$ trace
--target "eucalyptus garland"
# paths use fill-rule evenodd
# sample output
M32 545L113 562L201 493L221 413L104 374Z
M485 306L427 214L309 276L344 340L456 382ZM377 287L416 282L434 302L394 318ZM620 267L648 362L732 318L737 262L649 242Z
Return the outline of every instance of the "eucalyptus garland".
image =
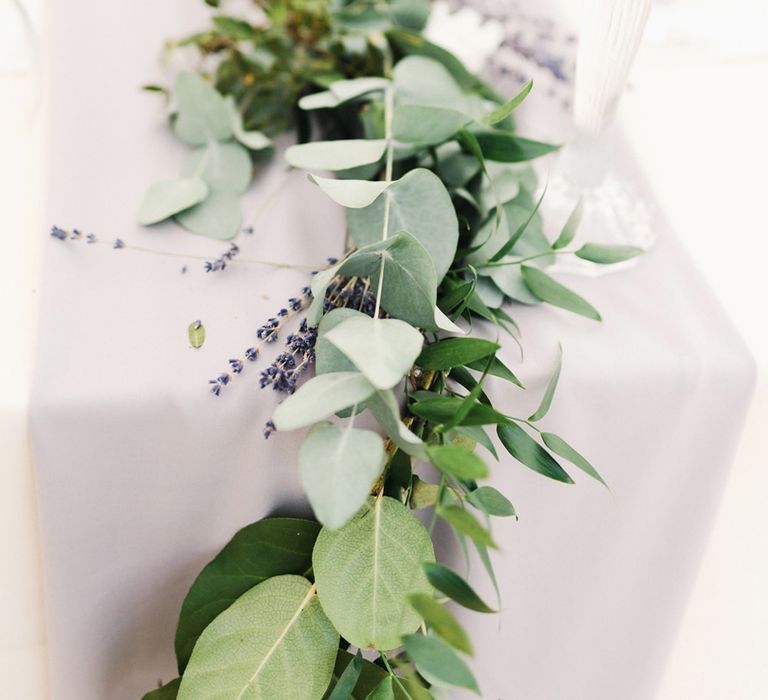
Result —
M592 244L571 248L581 210L578 204L553 243L542 232L536 176L528 162L556 148L515 134L512 116L532 86L503 102L455 58L418 34L427 16L423 3L406 0L387 2L292 0L264 6L269 23L261 28L234 17L215 16L214 27L187 40L206 54L221 54L215 74L182 73L175 84L174 133L197 150L179 179L152 188L141 209L144 223L176 215L181 224L227 239L238 227L220 223L250 179L248 147L267 146L267 135L298 124L300 137L319 132L323 139L299 142L284 153L290 167L306 170L312 183L347 211L347 255L316 273L304 297L290 307L305 314L301 339L304 357L315 362L315 376L300 384L287 382L289 397L276 407L266 434L309 428L299 452L300 478L317 520L268 518L242 528L198 576L182 605L175 643L180 678L146 695L144 700L227 700L416 699L433 697L436 688L481 689L468 664L474 646L452 610L454 603L482 614L493 613L499 603L483 600L462 575L435 560L432 533L438 519L444 521L464 550L473 545L494 585L492 518L516 516L511 501L484 481L499 444L524 466L558 482L573 483L560 459L602 481L592 465L564 439L539 427L552 402L560 372L559 360L536 412L525 418L497 411L483 388L492 377L522 391L522 381L497 357L501 333L519 343L519 332L506 302L547 303L599 321L598 310L545 272L555 256L572 254L598 264L620 263L641 250ZM362 412L373 415L378 432L355 426Z

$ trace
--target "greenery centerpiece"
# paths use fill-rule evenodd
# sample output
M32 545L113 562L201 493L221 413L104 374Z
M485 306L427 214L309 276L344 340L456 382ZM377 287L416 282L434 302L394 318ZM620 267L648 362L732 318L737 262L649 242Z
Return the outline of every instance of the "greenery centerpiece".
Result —
M482 599L462 574L435 560L432 535L437 520L445 522L463 551L473 546L494 585L492 518L516 516L507 496L483 482L500 446L524 466L558 482L573 483L561 460L602 481L590 463L561 437L538 427L549 410L561 371L558 361L536 412L524 418L495 409L484 389L491 379L523 391L523 383L497 356L502 335L519 344L519 330L506 302L547 303L599 321L597 309L546 273L555 255L573 255L605 265L639 254L638 249L587 244L575 250L570 248L581 211L578 205L553 242L542 231L536 175L528 162L557 148L516 134L513 115L532 85L505 101L450 54L420 35L429 10L422 0L365 1L285 0L257 3L265 12L262 25L219 13L210 28L173 45L195 45L215 68L181 73L169 94L173 97L172 126L177 137L195 149L179 177L150 187L139 216L146 225L171 217L195 232L227 240L241 227L238 198L250 183L254 162L271 151L271 136L295 127L299 143L288 148L284 159L347 211L347 249L343 258L316 273L305 296L290 309L307 314L299 331L288 339L303 352L301 362L280 366L288 396L275 410L265 434L309 428L299 452L299 475L317 520L268 518L244 527L200 574L183 603L175 639L179 678L145 695L145 700L269 699L312 700L432 698L442 688L480 689L469 663L474 646L451 609L454 603L484 615L499 605ZM377 432L355 424L363 411L375 418ZM300 384L296 380L311 362L316 375Z

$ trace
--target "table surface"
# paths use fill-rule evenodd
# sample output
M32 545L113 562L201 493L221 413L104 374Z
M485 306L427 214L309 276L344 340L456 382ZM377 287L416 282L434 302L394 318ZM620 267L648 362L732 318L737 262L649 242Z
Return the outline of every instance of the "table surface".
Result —
M173 621L182 590L202 561L240 525L263 514L279 493L297 494L290 443L258 441L259 419L268 416L273 396L255 393L255 371L243 376L220 403L205 395L204 383L232 353L251 343L254 328L280 304L304 279L300 272L260 272L236 266L215 280L196 271L180 276L178 262L126 251L47 246L34 422L39 459L55 697L91 697L95 682L134 694L147 686L147 675L167 673ZM601 329L553 311L520 314L528 350L543 362L522 367L531 387L526 406L534 401L560 337L566 346L566 370L549 426L590 446L611 435L604 446L590 453L612 483L613 497L583 479L576 489L561 489L512 465L502 480L516 493L523 520L498 538L511 543L500 564L508 585L502 626L514 644L526 639L526 654L503 659L522 697L546 698L558 682L585 689L585 697L630 697L622 684L637 677L637 697L648 697L657 679L705 538L701 526L709 521L718 496L750 378L750 364L728 324L669 233L663 229L660 244L638 269L597 282L573 282L606 313ZM222 246L168 230L149 233L136 229L124 204L132 193L136 201L148 180L177 166L179 154L148 99L128 89L155 71L154 56L130 62L110 59L87 88L115 96L104 104L70 100L71 85L54 84L54 104L68 105L53 128L50 214L57 222L174 250L216 255ZM297 181L262 221L266 230L317 231L317 236L281 240L286 259L320 260L337 244L338 212L317 197L312 210L325 212L321 221L292 205L291 191L316 198L311 186ZM210 339L199 353L186 348L185 323L204 316ZM62 37L52 47L63 75L82 61ZM495 661L480 669L485 691L506 689ZM143 11L138 2L126 15L103 12L104 25L129 26ZM692 442L730 416L718 443L684 444L686 430ZM253 494L246 489L266 466L276 478ZM694 396L722 395L720 406L705 411ZM615 663L610 679L594 680L607 656ZM248 244L252 257L268 251L258 234ZM91 667L72 670L83 654L99 653ZM620 628L633 630L615 650L611 634ZM559 682L546 669L554 656L562 662ZM218 494L216 510L200 518L211 492ZM131 609L131 625L114 622L118 610ZM263 184L248 201L254 211L268 186ZM123 139L115 139L111 125L131 124ZM617 395L632 393L633 406L617 405ZM94 205L82 206L82 191L95 192ZM117 546L126 554L105 561L103 554ZM179 500L167 502L162 494L174 486ZM130 669L109 667L118 654ZM653 583L637 573L650 570L659 574ZM175 10L169 2L168 21L156 24L170 27ZM189 483L177 484L180 468L189 475ZM626 444L639 443L638 452L626 456ZM494 645L495 620L484 636ZM647 517L650 502L655 504L655 523ZM66 341L49 353L51 338ZM706 464L708 479L694 479ZM135 515L126 515L125 504L135 504ZM631 561L617 547L635 551ZM723 377L736 380L725 391ZM658 376L659 386L641 380ZM670 314L660 324L659 308ZM66 676L67 690L56 684Z

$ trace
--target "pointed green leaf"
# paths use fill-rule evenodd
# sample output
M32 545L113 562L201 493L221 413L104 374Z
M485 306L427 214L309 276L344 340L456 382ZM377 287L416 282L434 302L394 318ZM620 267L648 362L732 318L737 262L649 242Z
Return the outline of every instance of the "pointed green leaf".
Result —
M479 693L477 682L468 666L461 658L448 644L438 637L419 635L407 635L403 640L406 651L415 664L419 672L428 682L442 686L451 686L469 689Z
M460 409L464 399L455 397L440 396L433 398L420 400L410 405L411 412L420 417L425 418L435 423L449 423ZM480 403L473 403L467 413L463 418L460 424L470 426L503 423L508 422L508 418L491 407Z
M347 666L336 683L328 699L329 700L347 700L351 697L362 671L363 663L363 658L359 649L351 662Z
M484 117L482 121L489 125L493 125L503 121L509 117L512 113L525 99L530 92L533 86L533 81L529 80L517 94L489 114Z
M468 635L458 621L448 610L445 606L437 602L434 597L423 593L409 595L410 603L422 617L429 627L443 639L457 649L469 655L473 655L473 648Z
M379 161L384 154L387 142L383 139L350 139L346 140L312 142L290 146L286 151L285 159L291 166L308 170L326 170L337 171L356 167Z
M487 371L487 374L507 380L521 388L525 388L516 376L498 357L494 357L489 366L486 360L481 359L476 361L466 363L466 366L477 371Z
M464 425L455 427L454 431L462 434L473 440L487 449L497 461L498 459L498 455L495 447L489 436L481 426L469 426Z
M278 406L273 414L273 421L277 430L284 431L293 430L310 425L326 418L341 410L363 402L376 390L359 372L334 372L316 376L308 381Z
M327 424L320 424L311 431L304 441L299 452L299 462L302 485L318 520L329 529L337 529L346 523L363 505L383 467L386 457L382 438L372 431L356 429L349 426L342 428Z
M497 426L497 433L503 445L512 456L527 467L543 475L558 481L570 484L574 482L571 478L554 458L521 428L516 423L510 423Z
M240 229L241 221L240 203L237 194L224 190L211 192L205 200L198 204L175 215L176 221L188 230L194 233L219 240L229 240L235 237Z
M268 578L283 574L306 575L311 569L312 550L321 526L314 521L292 518L267 518L247 526L237 532L221 551L200 573L193 583L182 604L175 640L175 648L180 674L184 671L196 642L203 630L223 611L244 593Z
M389 673L377 665L363 658L360 675L352 693L348 696L348 700L366 700L386 679L390 678ZM339 649L337 656L332 679L337 682L352 663L355 657L350 652ZM394 697L387 700L407 700L406 696L398 686L394 685ZM334 691L331 686L322 700L329 700L329 696Z
M562 366L562 346L559 344L558 354L556 364L548 383L537 410L527 419L533 423L543 418L548 412L558 384Z
M179 139L191 146L204 146L210 141L223 141L228 139L232 134L228 109L221 94L209 83L198 74L191 72L182 72L177 77L175 87L175 95L177 107L177 116L174 123L174 130Z
M430 593L431 588L421 567L422 563L435 560L432 542L424 526L397 500L387 497L379 497L370 501L352 520L339 530L322 530L313 552L313 568L323 609L346 640L362 649L373 648L383 651L399 646L402 635L413 632L421 622L420 616L408 606L407 594L414 592Z
M395 700L395 696L393 688L393 680L391 676L386 676L379 684L366 698L365 700Z
M488 467L482 459L472 452L454 445L428 446L427 452L432 464L444 474L466 480L472 480L488 477Z
M552 246L553 250L561 249L569 245L575 236L583 214L583 199L579 198L574 208L562 229L557 239Z
M313 588L305 578L285 574L268 579L243 595L206 628L195 647L183 677L178 696L179 700L240 700L245 697L255 700L311 700L322 696L331 679L339 641L338 634L324 613ZM298 669L296 673L286 673L286 669Z
M453 261L458 241L458 223L453 205L445 186L435 174L423 168L416 168L395 182L377 199L370 206L360 209L352 209L347 212L347 221L351 238L360 247L379 241L382 236L386 199L389 199L388 237L402 230L407 232L421 243L428 253L434 265L437 282L441 281Z
M360 208L367 207L390 185L385 181L351 180L342 180L310 175L309 179L320 187L333 201L345 207L352 208Z
M354 317L346 320L325 334L325 338L345 354L368 380L378 389L388 389L399 383L410 370L423 345L423 337L420 332L405 322L395 319L375 319L368 317Z
M548 275L537 268L525 265L521 265L522 278L526 286L536 297L545 302L597 321L602 320L598 311L584 299L565 287Z
M211 142L206 146L197 149L184 164L181 173L183 177L200 177L209 185L212 190L224 190L240 194L246 191L251 181L252 173L252 165L250 157L246 149L237 143L225 143Z
M209 193L209 189L205 182L199 177L189 177L155 183L148 189L140 206L137 219L141 225L148 226L164 220L205 200Z
M518 162L529 161L559 150L559 146L535 141L502 131L486 131L477 133L475 135L484 156L488 161L509 162Z
M490 534L469 511L458 505L438 506L438 514L447 522L457 530L479 544L489 547L497 548Z
M437 563L426 563L424 567L427 577L432 586L462 606L480 613L492 613L497 612L486 604L463 578L450 569Z
M142 700L176 700L181 680L182 679L178 678L165 685L147 693L142 698Z
M625 261L640 255L645 251L640 248L627 245L608 245L592 243L587 243L576 251L575 255L583 259L599 264L613 264Z
M476 489L470 493L468 499L472 505L489 516L504 517L516 516L515 510L512 504L506 497L493 487L487 486L483 486Z
M587 460L564 440L558 436L552 433L545 432L541 434L543 442L554 452L579 468L586 473L602 483L607 487L607 484L600 475Z
M453 338L439 341L426 346L414 363L425 369L442 370L467 364L487 357L495 352L501 346L490 341L476 338Z

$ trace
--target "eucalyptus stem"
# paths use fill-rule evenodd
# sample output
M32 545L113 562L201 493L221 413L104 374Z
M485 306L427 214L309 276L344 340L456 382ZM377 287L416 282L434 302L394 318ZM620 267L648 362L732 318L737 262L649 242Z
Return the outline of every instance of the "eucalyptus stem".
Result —
M392 86L388 85L384 92L385 116L386 161L384 181L388 184L392 182L393 166L393 142L392 127L394 94ZM379 318L381 298L384 278L385 259L382 253L379 273L374 314L374 320ZM388 236L391 197L385 192L385 199L383 219L382 241L386 240Z

